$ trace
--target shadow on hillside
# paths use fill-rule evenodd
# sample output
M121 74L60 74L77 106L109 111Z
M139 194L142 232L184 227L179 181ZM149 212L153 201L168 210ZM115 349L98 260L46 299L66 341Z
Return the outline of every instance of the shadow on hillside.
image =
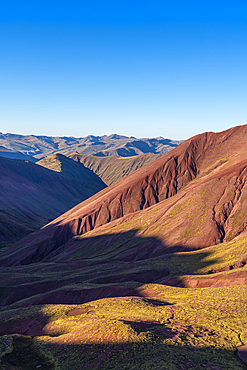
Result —
M143 343L133 343L121 342L101 344L97 343L87 344L76 344L46 343L43 351L37 347L31 337L18 337L14 339L14 349L12 353L5 355L2 359L2 368L6 370L8 369L17 368L21 370L32 370L34 367L46 370L61 369L79 370L86 369L98 370L119 369L149 369L204 370L202 369L211 370L246 369L246 365L239 360L232 350L204 347L193 347L189 344L181 346L164 343L164 339L171 338L176 333L172 332L161 334L156 327L141 330L140 335L150 330L149 337L149 342Z
M4 267L0 268L0 273L3 273L0 288L0 298L3 306L8 306L18 301L20 305L47 304L79 304L102 298L128 296L142 296L141 286L148 283L167 284L171 281L181 276L192 275L200 269L206 269L215 261L207 259L210 255L208 251L201 250L195 253L183 245L165 246L158 238L137 236L138 230L132 230L122 233L110 234L93 237L76 237L65 244L49 250L48 246L39 244L23 249L19 252L10 250L11 259L19 259L19 266ZM39 256L39 262L23 264L27 260L36 260Z

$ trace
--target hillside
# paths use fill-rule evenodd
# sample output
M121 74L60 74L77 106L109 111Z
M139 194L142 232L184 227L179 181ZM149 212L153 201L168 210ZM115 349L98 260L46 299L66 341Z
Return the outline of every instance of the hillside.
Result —
M245 191L246 163L245 142L247 129L245 125L218 134L212 133L202 134L184 142L172 151L136 171L65 213L52 222L39 233L39 244L53 237L54 233L59 232L64 243L68 240L68 236L82 234L100 226L130 214L136 217L133 212L148 208L162 201L162 205L154 210L156 230L159 223L167 226L158 234L170 245L183 244L187 247L196 248L206 247L226 240L230 240L245 230L245 217L244 206L240 207L240 204L245 204ZM151 220L148 229L152 228Z
M151 258L169 253L195 251L225 242L229 242L237 237L244 236L247 222L245 209L247 165L247 155L244 150L247 126L242 126L218 134L210 133L199 135L183 143L171 152L131 174L68 211L50 223L40 231L23 239L2 253L0 264L5 265L23 265L48 260L61 261L64 249L69 262L79 258L76 251L89 254L87 258L92 255L92 249L84 245L86 239L79 237L94 229L90 235L100 240L100 245L108 245L108 236L116 233L117 245L123 245L123 250L118 247L115 254L112 241L113 256L104 250L103 254L104 258L128 261ZM148 248L144 248L143 237L148 239ZM79 239L70 239L78 235ZM240 262L244 262L245 254Z
M28 135L6 134L0 133L0 144L6 148L14 151L18 151L24 154L29 155L37 159L43 158L55 153L60 153L66 155L76 151L80 154L102 156L116 155L124 157L133 156L145 153L166 153L182 142L161 137L153 138L150 139L146 138L139 139L132 137L123 136L114 134L112 135L95 136L91 135L86 137L79 138L71 137L55 137Z
M33 157L29 155L24 154L20 152L11 150L6 148L2 146L0 146L0 156L3 157L13 159L18 159L27 160L35 163L37 160Z
M82 165L62 156L67 165L70 163L72 172L72 166L79 180L75 181L71 176L51 171L35 164L27 161L4 158L0 156L0 243L4 245L19 239L25 235L39 228L72 206L85 199L105 187L105 184L91 171L87 169Z
M61 174L66 178L72 181L75 188L83 194L86 194L87 199L91 194L95 194L107 185L102 181L98 175L94 174L94 172L86 167L81 163L73 160L61 154L57 153L36 162L37 165L41 166L53 171L57 172Z
M246 207L247 157L245 146L247 135L247 126L241 126L219 133L207 133L193 137L168 153L125 177L76 206L33 234L29 235L3 251L0 256L0 274L1 278L0 297L2 303L0 339L6 354L2 361L4 366L19 356L18 366L24 369L26 365L21 363L21 348L28 347L30 359L36 358L42 366L51 369L123 369L214 369L245 369L246 365L236 357L236 348L239 348L238 356L245 359L243 346L247 341L247 298L247 218Z
M137 156L129 157L122 157L114 155L109 156L105 157L101 157L89 155L84 155L76 153L72 153L67 156L75 161L85 164L83 165L88 168L101 178L103 182L109 186L110 185L138 169L160 157L163 154L155 154L151 153L141 154Z

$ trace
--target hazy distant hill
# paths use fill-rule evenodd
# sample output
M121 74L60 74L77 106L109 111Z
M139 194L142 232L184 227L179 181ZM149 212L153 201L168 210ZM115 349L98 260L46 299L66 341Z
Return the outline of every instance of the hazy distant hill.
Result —
M33 157L29 155L24 154L20 152L5 148L6 147L0 146L0 156L3 157L13 159L18 159L27 160L35 163L38 160Z
M172 140L159 137L150 139L146 138L140 139L113 134L114 135L95 136L91 135L86 137L79 138L69 137L54 137L44 136L9 134L11 133L4 134L0 133L0 144L6 148L14 151L18 151L24 154L32 156L38 159L45 157L58 152L65 155L74 152L82 154L101 156L117 155L126 157L146 153L166 153L178 145L181 141Z
M75 161L85 164L83 165L90 169L101 178L104 183L109 186L110 185L136 170L141 167L159 158L162 154L147 153L136 156L126 158L115 155L110 156L106 157L101 157L89 155L84 155L76 153L72 153L67 156Z

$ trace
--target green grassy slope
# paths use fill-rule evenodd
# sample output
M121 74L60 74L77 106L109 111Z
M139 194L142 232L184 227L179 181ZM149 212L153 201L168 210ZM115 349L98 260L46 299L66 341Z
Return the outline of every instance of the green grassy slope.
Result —
M108 186L119 180L123 177L133 172L139 168L142 167L160 157L163 154L157 154L149 153L131 157L121 157L114 155L109 156L105 157L101 157L89 155L84 155L77 153L72 153L68 155L68 157L78 162L83 163L86 167L90 169L101 178L103 182L107 184Z

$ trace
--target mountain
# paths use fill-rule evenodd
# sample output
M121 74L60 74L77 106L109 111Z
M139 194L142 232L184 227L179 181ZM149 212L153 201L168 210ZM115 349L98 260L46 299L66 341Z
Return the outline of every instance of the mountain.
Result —
M83 163L83 165L91 170L102 179L103 182L109 186L110 185L138 169L160 157L163 154L146 153L131 157L122 157L115 155L104 157L100 157L89 155L85 155L77 153L72 153L67 156L77 162Z
M29 155L24 154L20 152L11 150L6 148L2 146L0 146L0 156L3 157L13 159L18 159L27 160L35 163L38 160L33 157Z
M109 229L115 220L120 223L125 230L124 223L133 225L129 229L138 230L143 235L157 235L162 244L160 253L168 253L170 249L179 251L188 250L195 250L231 240L244 232L246 228L245 197L246 185L246 170L247 156L244 149L247 132L247 126L240 126L221 133L205 133L192 138L184 142L177 148L120 180L81 203L51 222L44 228L37 233L35 237L28 236L14 246L16 253L12 254L10 259L6 256L2 263L11 265L35 262L48 258L51 252L68 242L73 236L82 235L103 225L109 224ZM27 244L30 246L20 254L18 250ZM150 251L150 256L157 252Z
M162 223L166 219L167 227L164 233L167 242L172 243L182 242L186 244L194 246L198 245L207 246L228 240L244 230L245 226L245 217L240 209L236 214L237 208L236 204L240 204L240 196L245 190L245 150L246 126L242 126L218 134L212 133L206 133L195 137L184 142L172 151L125 177L69 211L55 220L39 233L46 239L46 234L52 236L57 228L64 237L65 242L67 239L67 232L74 235L82 234L100 226L137 211L147 208L172 197L172 207L169 201L162 203L159 219L163 216ZM179 209L178 214L183 214L187 221L175 228L173 223L178 224L180 218L174 219L170 216L176 212L170 214L172 208ZM191 239L188 235L189 211L192 211L196 232ZM205 203L207 199L207 191L217 190L210 197L211 203ZM241 220L239 227L235 219L238 214ZM190 206L186 206L185 199ZM241 203L245 199L241 197ZM67 230L63 234L62 229ZM175 202L178 204L175 208Z
M0 257L0 297L2 307L0 311L0 341L3 355L1 360L6 369L14 360L21 369L35 361L44 368L55 369L140 369L245 369L246 365L237 358L236 353L243 361L247 334L246 294L247 290L247 218L246 208L247 156L245 148L247 136L247 126L241 126L219 133L203 133L184 142L170 152L114 183L68 211L38 231L27 236L1 252Z
M4 158L0 156L0 241L2 245L10 243L39 228L63 212L105 187L105 184L90 170L68 158L57 154L60 159L61 166L68 168L70 164L71 171L77 176L78 180L73 178L73 176L66 173L58 173L42 167L27 161Z
M84 194L85 198L89 198L91 195L96 193L102 189L106 187L106 185L92 170L87 168L81 163L73 160L61 154L57 153L47 157L41 160L36 162L37 165L41 166L53 171L57 172L61 174L66 178L73 182L73 186L82 194Z
M76 151L80 154L102 156L117 155L126 157L146 153L165 153L177 146L181 141L172 140L161 137L150 139L145 138L139 139L132 137L123 136L115 134L111 135L95 136L91 135L83 138L67 137L55 137L30 135L4 134L0 133L0 144L6 148L14 151L18 151L26 155L29 155L37 159L43 158L55 153L60 153L66 155Z

